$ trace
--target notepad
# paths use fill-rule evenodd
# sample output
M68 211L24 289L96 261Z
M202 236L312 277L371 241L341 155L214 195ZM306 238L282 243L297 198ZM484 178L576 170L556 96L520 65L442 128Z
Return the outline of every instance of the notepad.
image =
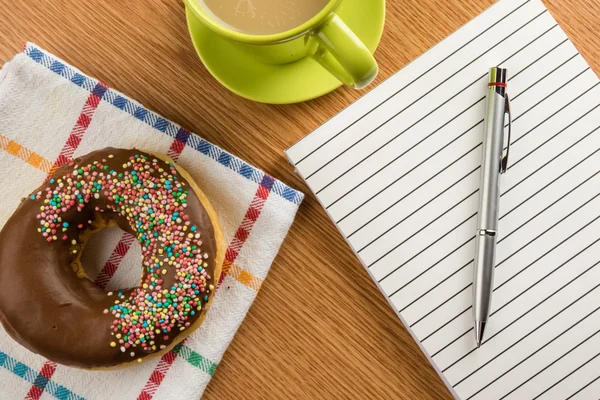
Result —
M286 151L289 159L313 192L457 399L598 399L600 390L600 81L539 0L502 0ZM508 91L512 109L512 141L507 173L501 177L501 203L493 307L483 346L476 351L472 326L472 275L487 72L495 64L509 69Z

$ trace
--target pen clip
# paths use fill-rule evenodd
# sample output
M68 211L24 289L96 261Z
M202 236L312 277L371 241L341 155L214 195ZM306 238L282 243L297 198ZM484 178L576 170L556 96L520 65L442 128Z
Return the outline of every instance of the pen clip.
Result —
M504 115L508 117L508 141L506 150L503 154L500 165L500 173L503 174L507 172L508 166L508 160L511 142L511 133L512 123L510 105L510 101L507 93L505 96L505 106Z

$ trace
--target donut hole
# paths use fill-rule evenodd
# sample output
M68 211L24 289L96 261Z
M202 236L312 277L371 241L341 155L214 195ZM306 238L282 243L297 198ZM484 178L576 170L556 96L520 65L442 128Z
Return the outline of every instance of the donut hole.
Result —
M140 281L142 260L141 246L135 238L117 227L110 227L99 230L92 235L84 246L81 262L86 276L102 288L107 291L138 286Z

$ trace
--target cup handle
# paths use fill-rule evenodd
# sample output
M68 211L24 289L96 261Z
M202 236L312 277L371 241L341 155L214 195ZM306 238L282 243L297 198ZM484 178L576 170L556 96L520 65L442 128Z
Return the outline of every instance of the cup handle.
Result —
M372 54L355 34L335 13L312 33L319 45L312 55L313 58L333 75L346 85L361 90L374 80L378 72L378 65Z

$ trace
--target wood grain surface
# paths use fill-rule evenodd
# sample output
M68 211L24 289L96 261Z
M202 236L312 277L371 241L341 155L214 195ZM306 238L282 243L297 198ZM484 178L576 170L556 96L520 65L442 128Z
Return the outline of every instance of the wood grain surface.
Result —
M133 97L151 109L177 122L307 194L306 199L264 285L205 393L206 399L450 399L451 395L316 201L285 159L283 151L365 93L343 88L319 99L298 105L280 106L263 105L240 98L220 86L204 68L194 51L186 29L183 6L179 0L36 0L0 0L0 61L9 60L28 41L32 41L109 85ZM380 66L378 84L492 4L493 0L387 0L386 30L376 56ZM600 73L599 2L595 0L545 0L546 5L595 71Z

